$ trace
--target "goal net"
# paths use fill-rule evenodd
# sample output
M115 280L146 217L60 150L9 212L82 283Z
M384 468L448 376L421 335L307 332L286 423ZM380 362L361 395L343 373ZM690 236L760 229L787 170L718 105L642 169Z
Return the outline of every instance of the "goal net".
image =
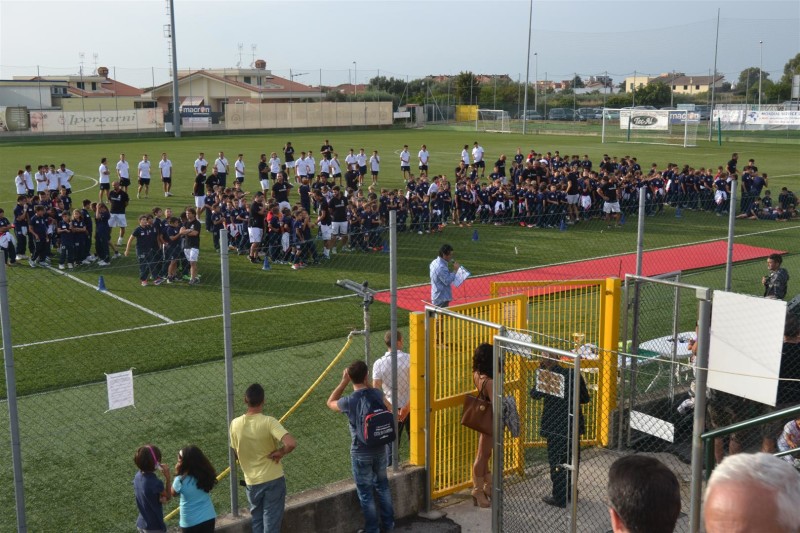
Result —
M681 110L664 110L641 108L634 108L612 109L604 108L603 112L601 137L603 143L618 142L673 145L687 147L693 147L697 145L697 132L700 121L699 114L693 111Z
M476 117L476 131L496 132L505 133L510 133L510 116L508 112L504 110L478 109Z

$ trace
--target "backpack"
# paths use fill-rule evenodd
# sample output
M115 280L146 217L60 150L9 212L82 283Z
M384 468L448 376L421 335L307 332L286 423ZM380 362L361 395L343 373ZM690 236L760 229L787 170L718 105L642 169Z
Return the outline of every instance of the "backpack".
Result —
M388 411L377 393L374 389L367 389L358 400L355 416L355 429L357 441L368 447L375 447L385 445L394 441L396 437L394 426L394 420L392 412Z

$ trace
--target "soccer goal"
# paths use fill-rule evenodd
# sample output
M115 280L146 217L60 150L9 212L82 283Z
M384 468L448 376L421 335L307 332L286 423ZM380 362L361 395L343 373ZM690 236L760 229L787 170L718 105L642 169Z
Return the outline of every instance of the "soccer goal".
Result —
M510 116L508 112L504 110L478 109L476 117L476 131L480 131L504 133L510 133Z
M601 139L603 143L616 142L674 145L686 147L693 147L697 145L697 132L700 121L697 112L682 110L664 110L640 108L609 109L605 108L603 112Z

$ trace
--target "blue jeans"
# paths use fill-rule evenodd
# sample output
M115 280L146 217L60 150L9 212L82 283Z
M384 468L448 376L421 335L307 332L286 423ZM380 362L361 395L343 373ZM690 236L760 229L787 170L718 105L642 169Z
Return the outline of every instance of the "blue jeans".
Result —
M351 455L352 470L360 503L365 520L365 533L379 533L378 513L375 507L375 501L373 490L377 492L380 509L380 518L384 531L391 531L394 527L394 517L393 508L387 473L387 461L385 453L377 453L373 455Z
M252 520L252 533L280 533L285 501L286 491L285 476L265 483L245 487L249 503Z

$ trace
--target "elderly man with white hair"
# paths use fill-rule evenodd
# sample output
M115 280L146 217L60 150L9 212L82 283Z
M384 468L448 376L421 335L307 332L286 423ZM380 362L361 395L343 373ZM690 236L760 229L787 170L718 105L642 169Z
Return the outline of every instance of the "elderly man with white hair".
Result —
M742 454L727 456L714 471L708 483L705 495L705 527L707 533L800 533L800 474L787 462L766 453Z

